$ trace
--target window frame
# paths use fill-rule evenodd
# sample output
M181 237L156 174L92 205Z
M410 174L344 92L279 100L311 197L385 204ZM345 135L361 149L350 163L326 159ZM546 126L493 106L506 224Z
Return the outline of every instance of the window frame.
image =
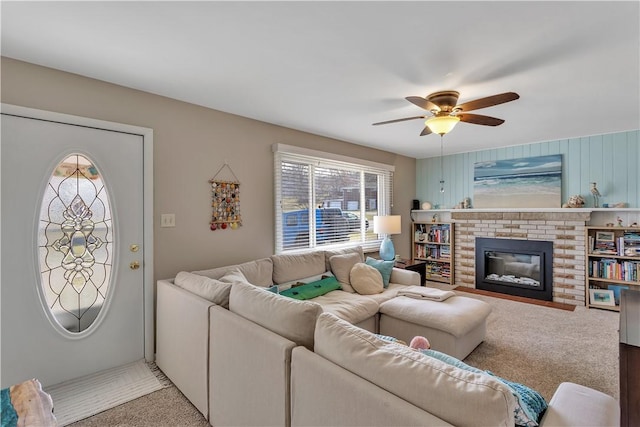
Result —
M338 243L317 245L314 238L310 238L307 246L288 249L284 249L282 197L282 163L293 162L309 165L309 180L302 192L307 191L312 204L315 198L314 168L319 167L341 169L346 171L360 173L360 206L366 206L365 193L365 173L378 175L378 184L376 204L377 215L390 215L393 204L393 175L396 167L391 165L289 145L277 143L271 147L274 154L274 204L275 208L274 249L275 254L303 252L319 249L332 249L362 246L364 251L374 251L378 249L383 237L378 235L375 239L366 240L366 230L360 227L360 240ZM309 215L309 229L311 235L315 230L315 223L316 215ZM369 229L373 229L372 221L370 221Z

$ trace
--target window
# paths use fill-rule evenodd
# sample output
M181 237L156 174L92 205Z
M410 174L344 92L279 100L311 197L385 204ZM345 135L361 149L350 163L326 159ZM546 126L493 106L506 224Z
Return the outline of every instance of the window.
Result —
M38 226L38 239L41 284L48 309L60 326L73 333L83 332L92 325L106 302L111 279L114 233L108 194L102 177L91 160L81 154L74 154L69 156L57 166L48 182L43 198Z
M276 223L275 233L276 253L301 250L319 247L335 247L362 246L366 249L377 249L381 240L373 232L373 215L389 215L392 204L392 188L393 166L356 159L276 143L273 147L274 154Z

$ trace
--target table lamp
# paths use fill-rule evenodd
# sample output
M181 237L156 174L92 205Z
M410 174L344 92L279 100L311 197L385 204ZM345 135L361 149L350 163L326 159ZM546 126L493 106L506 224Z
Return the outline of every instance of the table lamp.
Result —
M390 239L389 235L401 233L401 215L389 215L385 216L373 216L373 223L374 233L384 235L384 238L380 246L379 253L380 257L384 260L389 261L395 259L395 251L393 243Z

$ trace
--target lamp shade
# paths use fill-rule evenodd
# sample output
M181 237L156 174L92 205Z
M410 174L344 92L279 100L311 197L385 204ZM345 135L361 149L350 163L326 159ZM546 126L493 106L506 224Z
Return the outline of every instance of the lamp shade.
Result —
M401 215L388 215L386 216L373 216L373 225L374 233L379 234L401 234Z
M432 132L443 135L451 131L460 120L459 117L447 115L441 116L435 116L427 119L425 123L429 128Z

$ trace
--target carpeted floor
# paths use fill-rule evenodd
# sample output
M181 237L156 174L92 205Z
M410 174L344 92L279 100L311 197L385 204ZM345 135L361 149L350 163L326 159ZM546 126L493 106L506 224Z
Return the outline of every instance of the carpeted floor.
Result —
M573 311L569 311L461 292L465 296L482 300L491 304L493 310L488 320L487 336L484 342L464 360L467 364L491 371L504 378L525 384L537 390L549 401L560 382L568 381L583 384L619 399L618 341L619 313L578 307ZM174 386L166 388L73 424L74 427L135 426L208 426L207 421Z
M201 427L210 425L202 415L184 396L174 385L165 388L101 413L69 425L75 427L152 427L177 427L185 426Z
M561 382L573 382L587 386L619 399L619 352L618 348L619 313L610 311L586 308L582 306L576 307L575 312L460 292L459 294L488 302L494 308L488 319L486 339L465 359L466 363L494 373L504 378L525 384L537 390L548 400Z

